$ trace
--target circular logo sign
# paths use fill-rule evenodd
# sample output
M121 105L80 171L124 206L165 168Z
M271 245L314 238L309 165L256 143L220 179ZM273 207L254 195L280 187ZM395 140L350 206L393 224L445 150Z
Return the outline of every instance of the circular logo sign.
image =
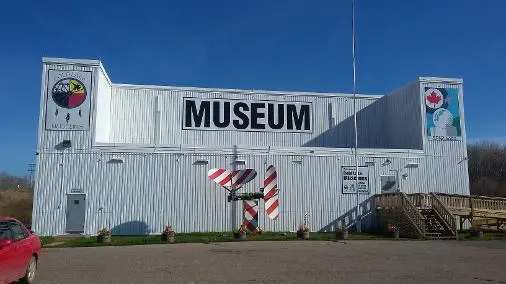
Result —
M444 103L444 99L443 95L440 90L433 88L429 88L425 93L425 100L426 104L429 108L436 109L440 108L443 104Z
M87 91L84 85L81 81L74 78L65 78L56 82L53 87L51 92L53 100L57 105L63 108L72 109L77 107L81 105L85 100L87 95Z
M435 126L439 127L443 127L448 126L453 124L453 116L449 110L442 108L437 110L436 110L433 115L433 119Z

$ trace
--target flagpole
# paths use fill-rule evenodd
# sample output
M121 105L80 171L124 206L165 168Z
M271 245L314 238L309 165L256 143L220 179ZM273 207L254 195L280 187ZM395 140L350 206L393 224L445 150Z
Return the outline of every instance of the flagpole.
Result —
M361 232L361 227L360 204L359 196L358 179L358 152L357 154L358 146L358 139L357 120L356 99L357 101L356 92L356 71L355 48L355 1L357 0L352 0L352 48L353 70L353 95L354 117L354 121L355 143L355 152L354 150L355 158L355 179L356 201L357 202L356 209L356 224L357 232Z

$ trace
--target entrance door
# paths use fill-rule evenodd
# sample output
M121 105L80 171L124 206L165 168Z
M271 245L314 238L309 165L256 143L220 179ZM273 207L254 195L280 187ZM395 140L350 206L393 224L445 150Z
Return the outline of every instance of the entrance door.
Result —
M66 223L66 232L77 233L84 233L84 227L86 207L86 194L67 194L67 210L66 214L67 218Z

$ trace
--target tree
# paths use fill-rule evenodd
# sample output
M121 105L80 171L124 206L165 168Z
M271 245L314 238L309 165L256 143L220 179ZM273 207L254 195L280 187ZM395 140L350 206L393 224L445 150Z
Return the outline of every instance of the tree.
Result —
M506 145L501 145L494 143L484 142L473 144L468 146L468 164L469 168L470 190L471 194L477 195L501 197L506 197Z

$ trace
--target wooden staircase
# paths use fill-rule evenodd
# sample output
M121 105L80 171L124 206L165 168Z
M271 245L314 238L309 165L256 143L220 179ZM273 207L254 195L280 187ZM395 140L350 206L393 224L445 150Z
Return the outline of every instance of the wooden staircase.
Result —
M448 228L440 217L435 210L431 209L424 209L420 210L422 215L424 216L425 234L425 238L432 239L455 239L456 237Z
M427 194L408 195L401 192L376 195L376 210L378 221L381 227L386 228L387 224L392 224L399 228L400 237L411 237L427 239L457 239L457 230L455 218L443 202L439 198L435 193Z

